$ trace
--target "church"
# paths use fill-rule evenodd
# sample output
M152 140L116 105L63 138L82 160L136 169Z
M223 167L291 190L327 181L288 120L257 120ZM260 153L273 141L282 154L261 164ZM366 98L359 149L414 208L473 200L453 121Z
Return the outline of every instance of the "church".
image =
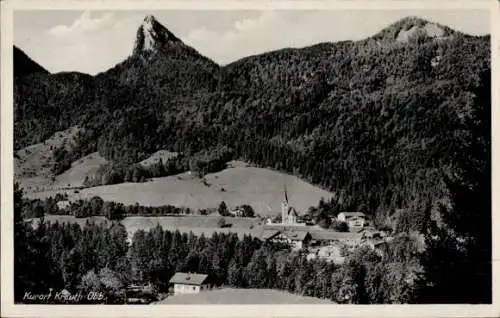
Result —
M287 193L286 188L285 189L285 198L281 205L281 213L282 211L281 218L281 223L284 225L293 225L298 223L297 218L298 214L295 208L289 205Z

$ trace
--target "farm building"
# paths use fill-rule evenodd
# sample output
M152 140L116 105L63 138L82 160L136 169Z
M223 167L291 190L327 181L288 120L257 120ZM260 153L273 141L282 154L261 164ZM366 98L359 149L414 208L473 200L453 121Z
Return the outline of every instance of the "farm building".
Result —
M349 248L353 248L361 244L362 234L353 232L340 232L324 230L317 230L315 231L311 231L312 240L311 243L315 245L336 245L340 244L344 245Z
M70 201L66 200L61 200L56 203L58 208L58 209L63 210L69 208L71 204Z
M351 228L360 228L364 227L366 219L366 217L364 213L360 212L340 212L337 217L338 221L346 222L349 226Z
M229 212L232 216L237 217L242 217L244 216L244 212L245 212L242 207L238 207L236 208L229 211Z
M307 246L311 240L311 235L309 232L300 230L283 230L285 231L277 230L264 230L262 238L265 240L279 243L283 243L291 245L295 249L301 249Z
M153 292L153 288L151 284L143 285L137 285L133 284L128 286L126 290L126 304L148 304L152 302L157 300L157 295Z
M276 242L290 243L294 247L299 249L311 245L336 245L341 244L351 248L361 244L363 232L340 232L307 227L269 225L265 225L261 236L263 240L270 240Z
M174 295L181 294L191 294L198 293L202 291L210 289L210 285L208 282L208 275L204 274L190 273L186 273L178 272L170 279L169 283L174 285Z

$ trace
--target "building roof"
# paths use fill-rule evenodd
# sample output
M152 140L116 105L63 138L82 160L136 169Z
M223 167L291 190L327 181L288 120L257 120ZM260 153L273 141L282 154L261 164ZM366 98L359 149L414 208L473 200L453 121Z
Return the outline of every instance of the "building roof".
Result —
M281 233L285 236L291 239L292 240L298 240L303 241L306 237L306 236L311 234L307 231L291 231L287 232Z
M57 208L63 209L70 206L71 205L70 201L66 200L63 200L59 201L55 204L59 207Z
M274 230L268 229L270 230L264 230L262 234L261 238L265 240L269 239L275 236L280 233L282 233L278 230Z
M169 282L173 284L197 285L199 285L203 284L207 279L209 275L204 274L190 273L177 272L170 280Z
M262 234L262 239L267 240L272 238L280 234L287 237L292 240L298 240L303 241L309 233L309 235L310 235L309 231L306 231L302 229L291 229L283 227L284 228L280 230L274 229L265 229Z
M338 214L345 214L343 215L347 218L358 217L365 217L365 214L361 212L342 212Z
M298 213L294 207L288 207L287 214L288 215L293 214L294 216L298 216Z
M360 233L348 232L340 232L329 230L317 230L315 231L310 231L311 235L314 240L337 240L341 241L357 239L361 239L361 235Z
M261 237L265 240L270 238L274 236L279 233L282 233L291 239L304 239L308 232L313 240L337 240L342 241L356 239L361 239L363 233L357 232L339 232L331 230L327 230L311 227L305 226L299 227L291 225L264 225L262 235ZM296 236L292 236L296 234Z

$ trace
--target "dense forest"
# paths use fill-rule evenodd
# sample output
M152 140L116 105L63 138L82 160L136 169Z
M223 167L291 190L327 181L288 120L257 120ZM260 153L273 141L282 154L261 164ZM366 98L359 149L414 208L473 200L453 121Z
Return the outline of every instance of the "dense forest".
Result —
M71 153L56 156L69 162L96 150L116 166L123 167L123 181L127 172L134 181L133 165L157 150L165 149L183 154L187 158L211 158L214 149L229 149L221 159L242 159L257 165L291 173L332 191L335 195L330 203L335 210L359 210L373 216L378 226L386 226L390 219L397 218L397 233L417 231L425 235L428 249L422 266L428 269L427 283L429 302L491 302L491 101L490 36L468 36L439 25L443 33L437 37L428 36L423 27L431 22L407 17L370 38L354 42L324 43L300 49L285 49L245 58L225 66L217 65L175 39L162 42L153 53L138 49L127 59L113 68L94 77L77 73L48 74L44 72L33 73L17 78L15 84L14 124L16 149L44 140L56 131L77 125L83 128ZM220 168L220 162L213 166L202 160L193 164L202 170ZM110 182L105 171L89 185ZM476 288L463 290L464 272ZM419 30L403 42L399 36L403 31ZM157 33L165 32L163 26L157 25ZM139 35L135 46L141 48ZM443 261L448 257L456 262Z

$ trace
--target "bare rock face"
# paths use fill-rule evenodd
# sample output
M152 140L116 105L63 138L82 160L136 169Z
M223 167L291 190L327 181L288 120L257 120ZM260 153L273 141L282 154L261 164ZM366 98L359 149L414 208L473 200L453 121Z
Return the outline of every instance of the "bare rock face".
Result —
M157 21L153 15L147 15L138 29L133 51L134 56L145 52L156 53L170 46L183 45L182 41L179 39L164 26Z
M415 25L408 30L401 30L397 37L397 42L407 42L413 37L419 36L423 36L431 38L441 38L445 36L445 30L436 24L434 23L428 23L423 26L419 26Z

